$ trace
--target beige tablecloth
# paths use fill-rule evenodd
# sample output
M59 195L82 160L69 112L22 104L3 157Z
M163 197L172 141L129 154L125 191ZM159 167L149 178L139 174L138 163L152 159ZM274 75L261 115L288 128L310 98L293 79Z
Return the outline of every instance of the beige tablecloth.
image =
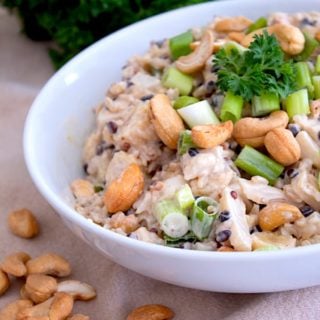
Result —
M53 71L47 52L46 44L33 43L21 34L16 19L0 8L0 178L0 260L7 254L20 250L25 251L34 256L50 251L58 253L69 259L73 268L72 278L87 281L97 289L98 298L90 302L76 302L75 311L89 315L91 320L124 320L131 309L142 304L159 303L171 307L176 313L175 320L207 320L211 319L246 320L267 319L278 320L290 319L305 320L320 319L320 287L316 287L297 291L269 294L218 294L182 288L167 284L144 277L117 265L89 247L69 231L34 187L24 164L22 145L22 136L24 121L28 110L34 98ZM25 206L35 212L41 226L41 234L33 240L24 240L14 236L8 230L6 220L8 212ZM8 292L0 298L0 308L17 297L22 282L14 279Z

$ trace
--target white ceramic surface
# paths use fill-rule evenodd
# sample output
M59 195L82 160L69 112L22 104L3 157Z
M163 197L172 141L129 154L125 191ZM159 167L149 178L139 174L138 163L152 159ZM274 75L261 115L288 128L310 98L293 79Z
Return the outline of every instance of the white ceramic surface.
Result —
M92 108L102 100L107 87L120 78L120 70L130 56L146 51L150 40L157 40L172 36L183 31L192 26L201 26L211 21L213 15L246 15L253 19L274 11L286 11L290 12L320 10L319 0L291 0L243 1L239 0L233 2L225 1L202 4L177 10L148 19L121 30L103 39L81 53L50 79L33 104L26 122L24 137L24 149L26 162L32 178L39 190L73 232L116 262L141 274L160 280L182 286L212 291L231 292L268 292L300 288L320 284L320 245L316 245L283 251L244 253L222 253L181 250L150 244L127 238L102 228L88 221L73 210L71 196L68 187L72 180L83 175L81 163L81 150L83 142L93 125L93 117Z

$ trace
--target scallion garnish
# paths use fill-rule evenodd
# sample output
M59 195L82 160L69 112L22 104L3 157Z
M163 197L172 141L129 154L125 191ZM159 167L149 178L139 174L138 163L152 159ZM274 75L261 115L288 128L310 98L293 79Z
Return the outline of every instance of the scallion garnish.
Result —
M254 31L259 29L264 28L267 26L267 19L265 17L261 17L259 18L249 26L246 32L246 34L248 34Z
M313 95L314 90L311 79L309 67L307 62L299 62L295 64L296 70L296 81L297 89L301 89L306 88L308 89L309 96L312 97Z
M310 35L308 33L304 32L305 43L303 51L298 55L297 55L293 58L297 61L306 61L311 56L315 49L319 46L319 42Z
M312 77L312 81L314 88L314 98L316 99L320 99L320 75L316 75L318 76L314 76Z
M318 74L320 74L320 55L318 55L316 61L315 68L315 72Z
M191 44L193 40L193 36L191 31L187 31L183 33L173 37L169 39L169 46L172 59L175 60L179 58L181 56L188 55L192 51L190 47L190 43Z
M240 153L235 161L235 165L239 168L243 170L252 176L261 176L265 178L273 185L282 172L284 168L283 166L273 160L262 153L249 146L245 146Z
M212 228L213 221L217 218L219 209L218 203L211 198L207 197L199 197L195 202L193 208L191 216L191 229L198 239L201 240L207 238Z
M191 208L195 200L193 196L192 191L188 184L185 184L181 189L177 191L175 195L175 199L183 212L186 213L187 210Z
M209 104L207 100L203 100L198 102L179 109L177 111L179 114L188 125L191 128L198 125L215 124L219 124L220 122L216 115L212 109L211 105Z
M263 116L277 110L280 110L280 101L279 96L273 93L265 93L258 97L258 96L253 97L252 102L252 115L255 117Z
M175 88L179 90L180 95L188 95L191 91L192 90L193 78L189 75L183 73L177 69L173 67L171 67L167 69L163 75L162 79L162 83L164 87L169 88Z
M230 120L234 123L240 119L243 107L244 102L242 97L234 95L231 91L227 92L224 98L221 110L220 117L223 122Z
M286 99L284 103L286 107L286 111L287 111L289 117L291 118L295 115L300 114L306 114L306 115L310 113L309 100L308 93L307 89L301 89L289 95Z
M179 96L175 101L173 105L173 108L177 110L178 109L185 107L191 104L195 103L199 101L200 100L196 98L191 96Z
M187 217L182 210L174 200L160 200L155 206L154 210L155 216L160 224L161 229L170 237L174 238L178 238L184 236L188 232L189 228L189 221Z

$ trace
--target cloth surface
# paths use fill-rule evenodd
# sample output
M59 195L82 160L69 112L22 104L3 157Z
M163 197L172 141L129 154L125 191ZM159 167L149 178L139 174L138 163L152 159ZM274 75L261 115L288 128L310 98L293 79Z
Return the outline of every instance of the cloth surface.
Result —
M95 300L88 302L76 302L74 311L89 315L91 320L124 320L131 310L140 305L154 303L163 304L173 309L176 315L174 320L212 320L249 320L320 319L320 286L296 291L267 294L229 294L213 293L188 289L167 284L144 277L122 267L109 260L80 240L70 232L34 187L24 163L22 144L23 125L29 108L33 100L43 85L54 72L47 54L47 44L32 42L20 33L19 22L0 7L0 174L1 178L0 189L0 260L6 255L18 251L25 251L34 257L47 252L56 252L69 260L72 266L72 278L87 282L96 288L98 295ZM10 211L25 207L33 211L41 225L41 234L33 240L20 239L9 232L7 225L7 215ZM9 291L0 298L0 308L18 298L22 280L13 280Z

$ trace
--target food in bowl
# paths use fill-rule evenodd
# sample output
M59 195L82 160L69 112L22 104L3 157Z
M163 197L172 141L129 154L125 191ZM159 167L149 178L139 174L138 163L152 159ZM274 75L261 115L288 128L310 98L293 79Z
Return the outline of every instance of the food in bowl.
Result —
M71 186L75 199L75 209L82 215L105 228L139 240L186 249L220 251L278 250L320 242L320 199L319 180L320 158L319 154L320 108L320 12L290 14L278 13L252 21L244 17L217 17L204 28L194 28L172 38L151 43L149 51L143 55L131 58L122 70L122 80L110 86L103 102L95 109L96 127L85 143L83 157L86 179L76 179Z

